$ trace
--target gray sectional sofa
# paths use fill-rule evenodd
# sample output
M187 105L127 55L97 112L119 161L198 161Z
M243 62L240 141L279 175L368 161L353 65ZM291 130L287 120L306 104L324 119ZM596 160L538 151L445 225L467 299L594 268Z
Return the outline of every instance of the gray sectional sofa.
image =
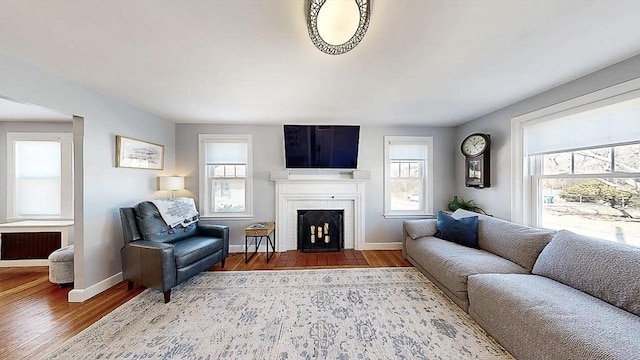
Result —
M558 232L534 228L458 209L452 216L457 219L478 215L477 248L466 247L434 236L437 230L435 219L405 221L403 225L403 256L421 271L517 359L640 359L640 249L579 235L563 230Z

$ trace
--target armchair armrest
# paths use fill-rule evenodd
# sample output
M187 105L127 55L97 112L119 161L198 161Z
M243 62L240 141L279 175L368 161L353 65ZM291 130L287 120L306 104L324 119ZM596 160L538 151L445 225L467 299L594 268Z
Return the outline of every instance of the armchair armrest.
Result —
M174 248L172 244L141 240L129 243L121 249L122 267L124 279L130 281L137 283L149 288L153 288L165 292L169 290L176 285L176 266L175 261Z
M228 256L229 248L229 227L224 225L218 225L198 223L197 228L198 235L219 238L223 239L223 258L226 258Z

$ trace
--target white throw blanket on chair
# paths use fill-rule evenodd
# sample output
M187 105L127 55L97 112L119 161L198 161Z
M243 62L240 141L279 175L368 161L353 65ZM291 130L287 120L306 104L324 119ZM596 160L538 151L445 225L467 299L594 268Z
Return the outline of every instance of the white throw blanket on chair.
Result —
M152 200L151 201L157 208L164 221L172 228L181 225L185 227L199 220L199 214L196 208L194 199L185 197L180 197L176 198Z

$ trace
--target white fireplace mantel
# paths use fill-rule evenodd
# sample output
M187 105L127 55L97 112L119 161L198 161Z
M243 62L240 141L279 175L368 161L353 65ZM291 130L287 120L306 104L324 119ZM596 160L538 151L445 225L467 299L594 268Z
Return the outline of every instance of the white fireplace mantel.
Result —
M364 247L365 241L364 237L365 233L364 229L365 188L366 176L359 175L329 174L313 174L293 175L281 172L273 172L271 178L276 184L276 235L277 251L297 250L297 210L318 210L323 209L344 211L344 248L360 250Z

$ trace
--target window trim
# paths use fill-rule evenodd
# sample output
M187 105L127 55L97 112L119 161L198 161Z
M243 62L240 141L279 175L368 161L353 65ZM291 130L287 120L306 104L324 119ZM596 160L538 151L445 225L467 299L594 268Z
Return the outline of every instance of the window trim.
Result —
M73 133L52 133L6 132L7 147L6 160L7 171L6 178L7 184L6 193L7 197L6 212L6 220L20 220L33 219L44 220L48 219L63 220L70 220L74 218L74 187L73 171L74 167L73 162ZM14 141L55 141L60 143L61 159L61 195L60 203L61 207L59 215L40 215L20 216L15 213L15 207L16 195L14 191L15 185L15 150Z
M433 136L384 136L384 218L399 218L418 217L433 216L433 200L434 196L433 169ZM426 147L426 154L423 172L423 178L424 182L422 191L424 192L425 201L421 209L417 210L391 210L391 174L389 154L389 145L395 144L421 145Z
M511 118L511 221L531 226L536 226L538 217L537 213L538 207L533 201L536 190L533 177L534 171L525 156L524 147L524 129L528 125L551 119L569 115L624 100L629 98L636 97L640 94L640 77L618 84L581 96L518 116Z
M201 218L206 219L240 219L253 218L253 164L252 135L248 134L198 134L199 154L199 198ZM216 142L243 142L247 144L247 159L245 179L245 212L239 213L207 213L208 206L209 190L207 185L206 166L206 144Z

